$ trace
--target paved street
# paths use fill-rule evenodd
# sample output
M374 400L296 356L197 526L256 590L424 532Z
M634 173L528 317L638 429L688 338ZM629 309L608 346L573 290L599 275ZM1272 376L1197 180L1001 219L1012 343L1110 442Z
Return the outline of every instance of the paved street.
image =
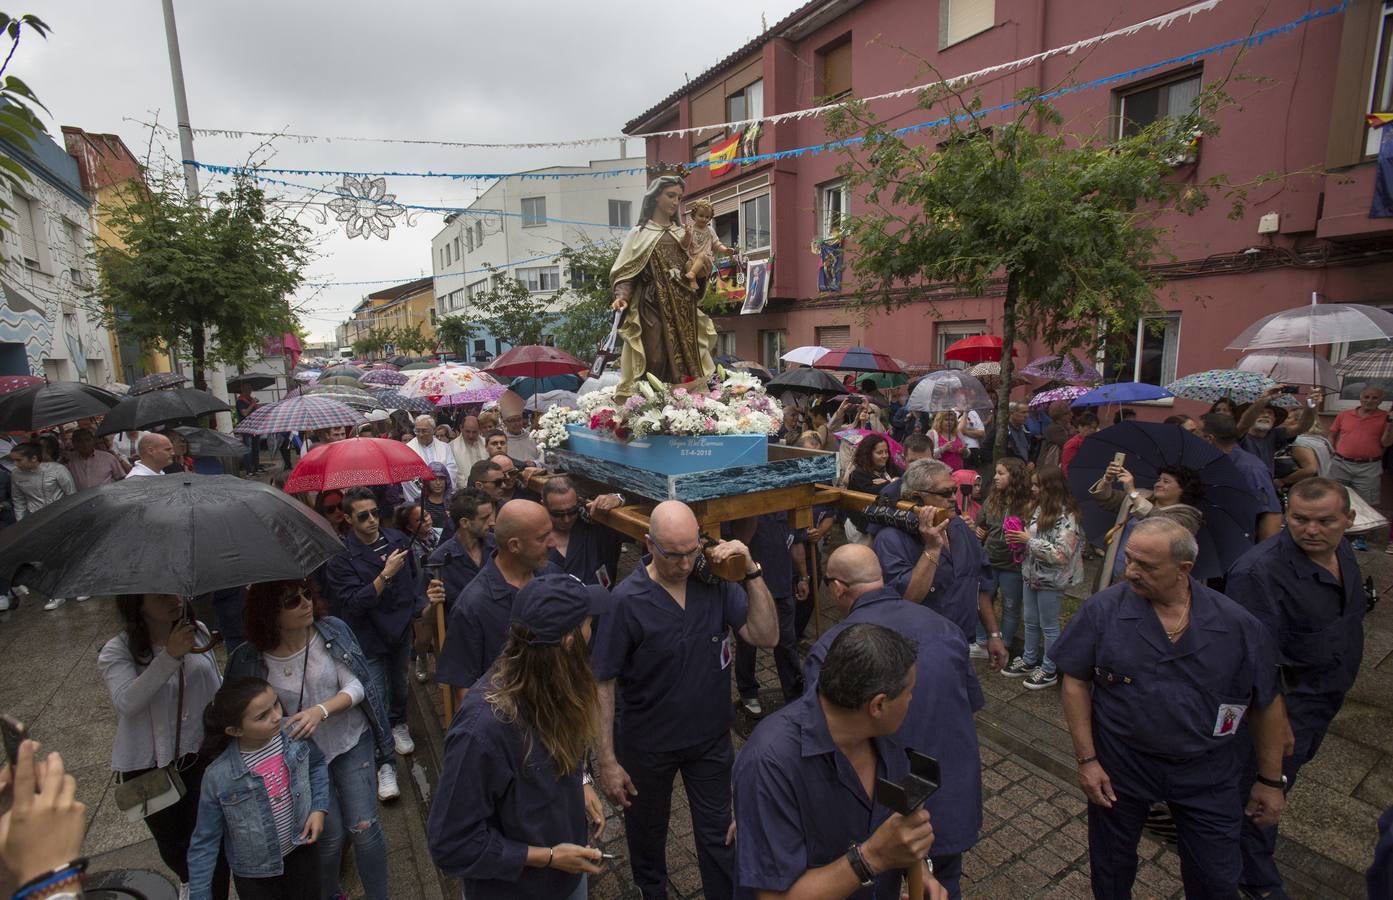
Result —
M980 897L1086 898L1089 894L1083 797L1073 783L1072 754L1059 712L1057 690L1027 692L1015 681L991 673L978 663L988 705L979 715L985 794L983 837L965 861L964 893ZM108 759L116 721L94 663L101 644L119 629L113 603L99 598L45 614L34 601L0 616L0 708L28 722L37 740L63 751L92 817L87 847L95 870L129 866L164 870L144 827L127 822L115 807ZM1369 617L1364 669L1323 748L1292 790L1279 853L1293 898L1362 898L1362 873L1371 857L1376 817L1393 799L1393 604L1385 602ZM395 897L433 899L457 896L457 889L430 866L424 839L425 800L438 768L439 727L436 690L417 689L412 713L419 750L402 782L404 799L383 809ZM675 793L669 856L674 899L702 896L681 786ZM1181 898L1177 858L1173 852L1147 839L1135 897ZM621 858L591 886L592 898L633 898L620 817L611 814L604 843ZM1381 587L1393 581L1393 557L1384 556L1381 542L1359 560ZM761 653L760 673L766 710L776 708L780 700L770 655ZM361 896L350 864L345 883L353 897ZM750 724L741 714L736 731L747 732Z

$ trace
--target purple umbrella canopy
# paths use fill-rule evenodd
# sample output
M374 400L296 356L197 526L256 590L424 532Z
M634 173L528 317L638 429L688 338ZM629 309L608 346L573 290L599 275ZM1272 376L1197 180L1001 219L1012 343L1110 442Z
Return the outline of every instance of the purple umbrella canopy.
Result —
M388 369L376 369L364 374L360 380L362 385L398 386L406 383L410 377L397 371Z
M1089 389L1085 387L1072 385L1064 386L1040 392L1030 399L1029 406L1034 407L1046 406L1057 401L1067 401L1071 402L1088 393Z
M1079 384L1095 384L1103 381L1102 376L1095 366L1086 361L1080 361L1070 354L1041 357L1031 362L1021 370L1021 374L1033 377Z

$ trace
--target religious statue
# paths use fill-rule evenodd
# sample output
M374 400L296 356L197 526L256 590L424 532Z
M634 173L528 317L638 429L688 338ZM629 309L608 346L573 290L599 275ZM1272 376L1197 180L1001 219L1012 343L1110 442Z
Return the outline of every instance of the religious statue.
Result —
M687 226L684 238L684 249L688 252L689 264L686 274L689 289L697 290L699 276L710 273L714 265L716 253L731 255L737 253L736 248L724 245L720 240L711 224L715 212L709 199L701 198L692 203L688 210L693 222Z
M716 331L709 317L700 308L710 269L689 285L687 274L689 262L685 247L687 234L680 221L680 206L686 182L678 175L664 175L654 179L646 189L638 221L625 240L609 276L614 293L613 310L627 310L617 331L624 344L620 355L621 373L616 393L620 398L634 394L636 381L649 374L669 385L707 379L716 371L712 354L716 343Z

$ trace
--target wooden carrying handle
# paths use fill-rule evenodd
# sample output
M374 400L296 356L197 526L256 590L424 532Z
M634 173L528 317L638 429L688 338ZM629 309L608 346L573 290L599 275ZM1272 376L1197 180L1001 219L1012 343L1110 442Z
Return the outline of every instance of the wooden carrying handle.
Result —
M910 900L924 900L924 864L920 862L910 866L907 872L908 894Z

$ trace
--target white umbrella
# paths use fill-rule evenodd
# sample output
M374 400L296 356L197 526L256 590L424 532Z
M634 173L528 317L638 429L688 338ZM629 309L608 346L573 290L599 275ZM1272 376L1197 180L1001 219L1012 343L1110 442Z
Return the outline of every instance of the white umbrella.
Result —
M906 403L906 409L912 411L937 412L946 410L989 409L993 404L992 398L978 379L960 370L944 370L926 374L914 387Z
M584 395L599 390L616 386L619 381L620 375L618 371L611 370L606 372L597 379L589 376L581 385L578 395Z
M529 409L544 412L558 405L570 408L576 408L578 404L578 394L575 392L559 389L550 391L536 393L529 400L527 404Z
M828 348L817 346L801 346L788 351L780 357L782 361L812 366L823 356L830 352Z
M1328 360L1309 350L1286 349L1252 351L1241 357L1235 367L1239 371L1255 372L1268 377L1279 383L1294 385L1309 385L1337 391L1340 383L1339 376Z
M1314 292L1311 305L1293 308L1269 315L1245 329L1228 345L1228 349L1245 350L1290 347L1311 347L1336 343L1393 338L1393 314L1376 307L1359 304L1318 304Z

